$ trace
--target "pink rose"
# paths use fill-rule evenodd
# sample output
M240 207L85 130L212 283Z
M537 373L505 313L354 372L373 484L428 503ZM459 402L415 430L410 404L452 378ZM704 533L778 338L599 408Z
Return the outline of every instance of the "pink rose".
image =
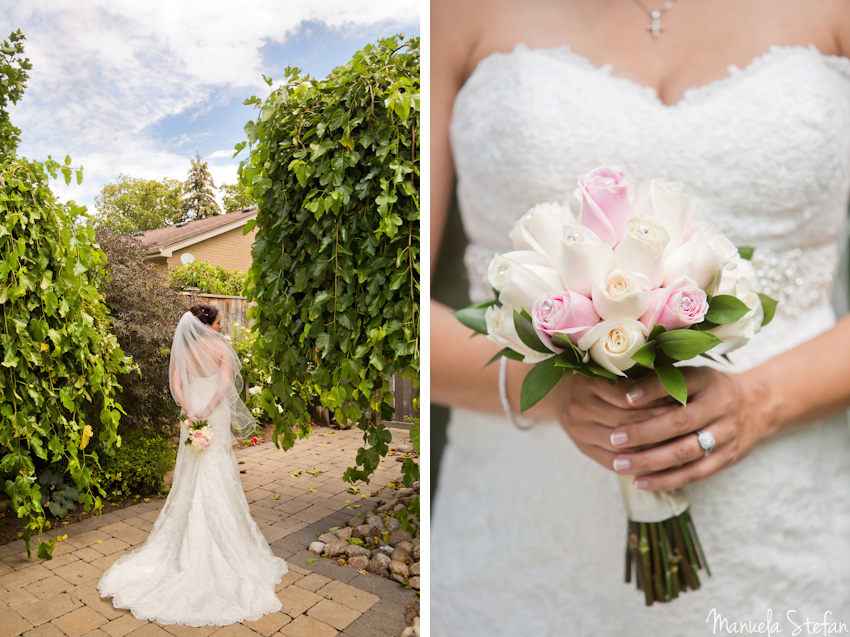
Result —
M702 321L709 308L706 294L692 278L681 278L665 288L660 288L653 291L649 309L639 320L649 329L659 324L667 330L686 328Z
M600 319L594 308L592 301L585 296L569 291L564 291L542 296L535 302L531 314L534 328L543 343L554 352L558 353L565 350L552 343L551 337L557 334L565 335L575 344L592 327L598 323Z
M578 179L581 204L580 224L592 230L602 242L614 247L627 233L627 222L635 215L628 197L628 190L632 185L621 171L603 166Z

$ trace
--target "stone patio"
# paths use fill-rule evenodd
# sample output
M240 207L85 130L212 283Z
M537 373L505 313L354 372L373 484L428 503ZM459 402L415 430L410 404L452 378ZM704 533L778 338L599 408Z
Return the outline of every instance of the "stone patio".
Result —
M165 500L160 498L110 512L106 504L103 515L52 529L44 535L51 538L67 534L67 539L56 544L52 560L27 559L22 540L0 546L0 637L80 637L217 636L360 637L399 636L405 627L404 609L415 601L415 591L402 588L399 584L307 552L305 547L320 534L365 510L370 500L362 497L400 480L401 463L386 457L369 485L360 485L361 493L354 496L346 491L351 485L342 481L342 474L352 463L363 436L358 429L344 431L315 427L309 439L298 441L293 449L285 453L269 443L238 451L243 486L254 518L277 555L287 560L290 571L276 588L283 610L254 621L222 627L192 628L180 625L163 626L134 618L128 610L114 610L110 599L101 599L95 587L102 574L116 559L144 543ZM394 446L408 438L406 429L391 429ZM317 476L306 471L322 471Z

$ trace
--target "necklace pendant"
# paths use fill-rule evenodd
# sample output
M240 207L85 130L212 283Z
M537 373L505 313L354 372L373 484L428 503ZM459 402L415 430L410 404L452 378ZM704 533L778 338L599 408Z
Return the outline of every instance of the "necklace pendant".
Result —
M651 11L649 15L650 15L651 21L647 28L647 29L651 34L654 39L656 39L660 37L663 31L661 24L661 20L662 12L655 10L657 11Z

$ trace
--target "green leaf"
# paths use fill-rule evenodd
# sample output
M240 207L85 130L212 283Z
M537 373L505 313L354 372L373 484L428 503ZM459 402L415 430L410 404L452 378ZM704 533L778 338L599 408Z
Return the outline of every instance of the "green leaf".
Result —
M52 539L48 541L43 541L39 543L37 550L37 554L40 559L49 560L53 558L52 553L55 547L55 541L56 540Z
M514 311L514 324L518 335L521 341L528 347L533 350L541 353L552 354L553 352L543 344L536 332L530 319L524 311L522 314Z
M741 246L737 248L741 257L747 260L751 260L754 252L754 248L749 246Z
M257 224L256 218L251 219L244 225L242 234L244 236L251 232L255 228Z
M487 334L487 329L485 316L486 314L486 307L481 307L472 306L453 312L452 315L464 325L478 334ZM495 303L495 300L489 304L491 305Z
M536 364L526 375L521 388L520 411L523 412L535 405L553 389L564 375L564 370L557 365L557 357L553 357Z
M318 558L310 558L306 559L306 564L311 564L318 560L316 559Z
M758 295L761 302L764 314L764 318L762 323L762 327L770 323L775 315L777 305L777 301L767 295L759 293Z
M649 340L646 344L633 354L631 358L641 365L648 367L652 367L656 356L656 343Z
M669 361L665 360L663 361L656 361L655 370L664 387L672 397L683 405L687 403L687 388L685 379L683 373Z
M678 361L691 359L709 350L722 342L718 337L710 333L689 329L680 329L665 332L659 335L656 339L657 346L665 355L674 360Z
M719 295L712 298L709 305L709 309L706 314L705 319L713 323L720 325L732 323L743 317L750 309L742 300L730 295Z

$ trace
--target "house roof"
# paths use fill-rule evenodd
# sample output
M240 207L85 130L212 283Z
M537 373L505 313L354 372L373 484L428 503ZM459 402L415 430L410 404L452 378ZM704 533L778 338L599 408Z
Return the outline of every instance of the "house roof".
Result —
M163 256L172 256L172 252L176 249L180 249L244 225L251 219L256 217L258 210L256 205L239 211L208 217L201 219L138 233L134 235L147 250L149 256L156 254Z

